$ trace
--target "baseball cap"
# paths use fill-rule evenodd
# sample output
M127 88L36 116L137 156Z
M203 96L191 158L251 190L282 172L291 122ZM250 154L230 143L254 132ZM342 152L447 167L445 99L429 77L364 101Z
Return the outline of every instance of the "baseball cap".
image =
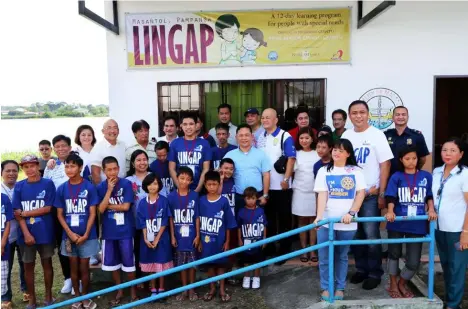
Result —
M255 114L259 115L259 112L257 108L250 108L244 113L244 117L248 115L249 114Z
M21 160L19 164L21 166L28 163L35 163L39 164L39 160L37 156L30 154L25 156L24 156Z

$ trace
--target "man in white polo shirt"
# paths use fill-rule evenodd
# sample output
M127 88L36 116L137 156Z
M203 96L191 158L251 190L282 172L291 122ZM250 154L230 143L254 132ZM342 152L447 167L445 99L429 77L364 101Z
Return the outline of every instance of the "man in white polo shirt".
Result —
M273 165L283 154L287 158L286 169L284 173L279 173L274 166L270 172L270 182L269 199L265 211L269 224L267 231L269 237L291 230L292 217L291 206L292 195L291 182L291 178L296 157L296 152L294 142L289 133L283 130L277 126L278 122L277 112L273 109L269 108L263 111L261 120L265 133L259 136L257 143L257 148L263 150L270 159ZM283 255L290 252L292 242L290 238L286 238L279 241L280 245L278 255ZM274 249L274 245L271 245L267 253L275 254ZM275 263L281 266L285 261Z
M104 139L96 144L93 148L91 152L92 179L94 184L97 185L107 179L103 172L101 164L103 159L108 156L114 156L118 161L120 168L118 177L125 178L126 174L125 168L126 164L126 144L118 140L119 131L119 127L116 121L111 118L104 123L102 131Z
M358 164L363 170L366 182L366 197L358 214L359 217L377 217L381 216L381 209L385 207L385 202L384 195L386 188L390 170L390 161L393 157L393 155L386 138L383 132L374 127L369 125L369 109L366 102L358 100L351 103L348 110L349 116L354 128L346 131L342 134L341 138L350 140L354 148L356 159ZM354 245L352 249L355 259L357 272L351 277L350 282L355 284L363 282L363 289L370 290L375 288L380 284L383 273L382 266L382 245ZM356 239L380 239L380 222L371 222L367 223L359 223L356 235Z

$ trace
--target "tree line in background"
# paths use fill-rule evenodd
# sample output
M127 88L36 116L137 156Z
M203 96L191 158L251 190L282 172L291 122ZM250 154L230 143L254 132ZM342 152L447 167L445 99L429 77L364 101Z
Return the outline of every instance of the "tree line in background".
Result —
M1 119L14 119L37 118L73 117L105 117L109 115L109 109L108 105L90 105L92 104L87 105L74 103L70 104L65 102L49 102L45 103L37 102L27 106L1 106Z

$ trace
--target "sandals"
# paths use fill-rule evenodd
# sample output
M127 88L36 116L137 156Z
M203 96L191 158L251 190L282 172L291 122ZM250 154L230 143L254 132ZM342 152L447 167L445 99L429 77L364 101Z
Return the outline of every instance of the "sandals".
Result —
M91 299L87 300L88 303L86 304L85 302L87 301L83 301L82 304L84 309L93 309L97 308L97 304L93 301Z
M122 297L123 299L122 295L121 297L116 298L110 301L108 302L110 303L108 303L110 307L115 307L119 305L122 301Z
M1 309L12 309L12 305L13 306L11 301L5 301L1 303Z
M76 302L78 303L73 303L71 307L73 309L81 309L83 308L83 304L80 302Z
M344 296L344 291L342 290L338 290L335 292L334 299L338 301L340 300L343 300ZM337 295L338 294L340 295Z
M301 262L306 263L310 260L309 259L307 256L301 256L300 259Z
M23 298L22 301L25 302L29 302L30 296L29 294L24 292L23 294Z
M195 292L191 292L193 293L189 293L189 300L193 302L194 301L200 300L199 299L199 297L197 293Z
M213 300L214 296L215 298L216 292L216 291L214 292L208 292L204 295L203 299L205 302L209 302L209 301Z
M396 291L388 289L387 290L387 291L390 297L393 298L402 298L402 296L400 292L401 291Z
M26 307L26 309L36 309L37 307L37 305L36 304L32 305L28 304Z
M221 303L222 302L229 302L231 300L231 296L227 293L225 292L224 294L220 294Z
M46 307L51 305L55 303L56 301L56 299L52 297L51 301L49 302L45 301L43 302Z
M182 293L176 296L176 300L179 301L184 301L188 299L188 294L185 292Z
M318 263L319 260L317 256L313 256L310 258L311 262L316 263Z

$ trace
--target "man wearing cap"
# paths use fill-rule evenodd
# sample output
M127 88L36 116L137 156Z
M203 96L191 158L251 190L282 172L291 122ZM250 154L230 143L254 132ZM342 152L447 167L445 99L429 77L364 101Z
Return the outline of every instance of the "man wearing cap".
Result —
M310 120L308 108L305 106L298 106L296 110L296 114L295 121L297 125L298 126L294 128L288 131L288 132L291 136L293 140L294 142L295 140L296 142L298 133L301 128L308 127L310 126ZM317 130L313 128L312 129L313 133L314 132L315 136L317 136Z
M232 111L231 105L227 104L228 103L224 103L220 105L219 105L217 109L218 111L218 118L220 123L223 123L228 124L230 137L228 139L228 143L237 146L237 142L235 137L236 135L237 126L233 125L231 122L231 109ZM215 128L211 128L208 135L212 136L218 146L219 142L216 135L216 130Z
M29 298L29 307L35 308L37 303L35 289L35 269L36 253L38 252L40 256L43 269L45 292L45 306L48 306L54 302L51 289L53 284L53 278L52 257L54 254L55 242L54 227L54 220L51 212L55 197L56 191L53 181L41 177L39 171L39 159L33 155L27 155L21 159L20 165L27 178L17 183L14 189L12 202L15 217L20 227L20 231L17 242L20 248L21 256L24 264L26 281Z
M250 127L252 131L253 137L253 146L257 148L257 142L259 138L265 131L261 124L259 112L257 108L249 108L244 114L245 120L246 122Z
M419 158L419 169L423 166L426 160L426 157L429 153L425 139L423 135L420 131L407 127L409 115L408 110L405 106L397 106L393 111L392 119L395 125L395 128L384 131L386 138L394 156L391 162L390 176L397 171L399 159L398 151L407 146L414 145L417 150L417 154Z

